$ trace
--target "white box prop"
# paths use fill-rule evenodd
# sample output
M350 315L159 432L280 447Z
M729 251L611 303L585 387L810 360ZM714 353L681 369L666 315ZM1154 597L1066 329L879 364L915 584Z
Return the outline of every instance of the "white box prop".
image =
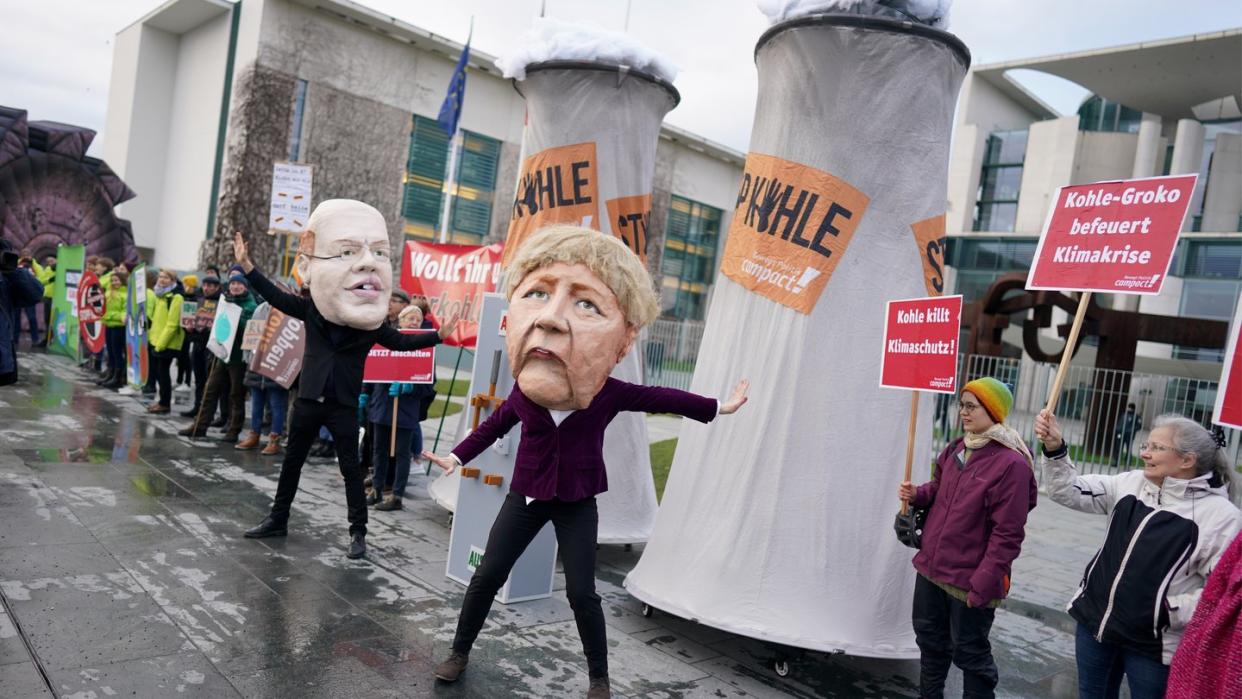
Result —
M482 558L490 530L510 489L521 428L520 424L457 472L458 491L451 533L446 576L466 586ZM500 323L507 309L507 300L499 294L486 294L481 313L477 349L468 396L487 395L494 376L495 396L507 396L513 385ZM505 604L551 596L557 548L553 525L548 522L518 560L505 584L498 593L497 600ZM497 485L488 485L487 476L498 476L503 480ZM491 410L483 408L480 421L491 415ZM466 468L479 471L470 478L465 473Z

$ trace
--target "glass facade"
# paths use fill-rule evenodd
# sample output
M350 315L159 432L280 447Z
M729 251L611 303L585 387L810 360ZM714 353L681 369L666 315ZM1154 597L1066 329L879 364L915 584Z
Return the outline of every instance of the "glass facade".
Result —
M1077 111L1079 118L1079 130L1085 131L1137 133L1142 119L1142 112L1103 98L1097 95L1093 95L1084 101Z
M1028 133L1024 130L992 133L986 143L972 231L1009 232L1014 230L1019 192Z
M300 157L301 138L308 82L302 79L296 79L293 112L288 151L288 161L297 162Z
M1180 243L1172 265L1173 274L1184 278L1179 310L1180 316L1230 321L1242 292L1242 240L1185 240ZM1223 361L1224 350L1183 347L1174 347L1173 358L1180 359L1219 362Z
M982 300L988 289L997 278L1010 272L1029 270L1038 241L1032 238L1010 238L998 239L949 237L947 241L946 264L953 267L956 273L955 293L963 295L964 304Z
M402 212L406 234L419 239L435 240L440 221L449 155L449 138L436 120L414 114L403 186ZM450 219L448 242L463 244L479 244L489 232L492 218L492 202L502 142L463 129L463 144L457 165L455 194Z
M708 289L714 277L722 216L723 211L673 194L670 202L661 270L663 274L661 297L662 316L679 319L702 320L705 314Z

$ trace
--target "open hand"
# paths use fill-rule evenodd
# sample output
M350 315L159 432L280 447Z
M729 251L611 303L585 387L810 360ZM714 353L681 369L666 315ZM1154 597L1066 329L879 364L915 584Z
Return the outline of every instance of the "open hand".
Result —
M240 230L234 232L233 246L235 261L240 264L245 272L249 273L254 267L248 255L247 247Z
M731 414L737 411L741 406L747 402L748 398L746 394L749 387L749 381L743 378L735 387L728 399L722 402L720 406L719 413L723 415Z
M438 330L441 340L446 340L452 335L461 319L461 313L458 312L443 322Z
M1045 409L1040 411L1035 419L1034 428L1035 434L1042 442L1046 451L1057 451L1063 444L1062 432L1054 415Z
M458 461L453 456L439 456L429 451L423 450L422 456L438 466L445 471L445 475L449 475L455 471L459 465Z

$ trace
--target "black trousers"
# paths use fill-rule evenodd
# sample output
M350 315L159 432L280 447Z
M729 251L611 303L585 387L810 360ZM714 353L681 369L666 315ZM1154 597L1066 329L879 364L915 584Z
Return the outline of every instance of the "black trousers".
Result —
M151 355L154 380L158 391L158 404L164 407L169 407L171 400L172 387L171 374L171 367L175 357L175 353L167 351L163 352L152 351Z
M345 480L345 490L350 534L366 534L367 512L363 487L363 475L359 465L358 444L357 407L343 405L329 399L323 403L299 397L294 403L288 439L271 514L272 518L280 523L288 523L291 505L296 494L305 460L321 426L327 428L333 437L340 471Z
M510 491L490 531L482 562L476 570L466 592L452 647L457 653L468 654L486 620L496 594L504 584L517 560L547 522L553 522L567 584L567 593L592 678L608 676L606 629L600 598L595 589L595 571L598 512L594 497L572 502L552 501L534 501L528 506L524 496Z
M202 341L192 339L189 343L190 351L190 362L195 388L194 406L200 407L208 375L208 358L209 352Z
M962 670L964 678L963 696L969 698L992 698L998 682L998 673L988 638L995 614L994 608L973 608L952 596L922 575L917 575L913 603L913 628L920 651L920 697L927 699L938 699L944 696L944 687L950 665L955 664Z

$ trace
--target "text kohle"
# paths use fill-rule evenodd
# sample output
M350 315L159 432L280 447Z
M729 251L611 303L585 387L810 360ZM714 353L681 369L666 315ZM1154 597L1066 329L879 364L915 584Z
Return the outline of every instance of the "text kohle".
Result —
M943 307L933 307L925 311L917 309L905 311L898 311L896 322L902 324L943 323L951 322L952 319L950 309Z

